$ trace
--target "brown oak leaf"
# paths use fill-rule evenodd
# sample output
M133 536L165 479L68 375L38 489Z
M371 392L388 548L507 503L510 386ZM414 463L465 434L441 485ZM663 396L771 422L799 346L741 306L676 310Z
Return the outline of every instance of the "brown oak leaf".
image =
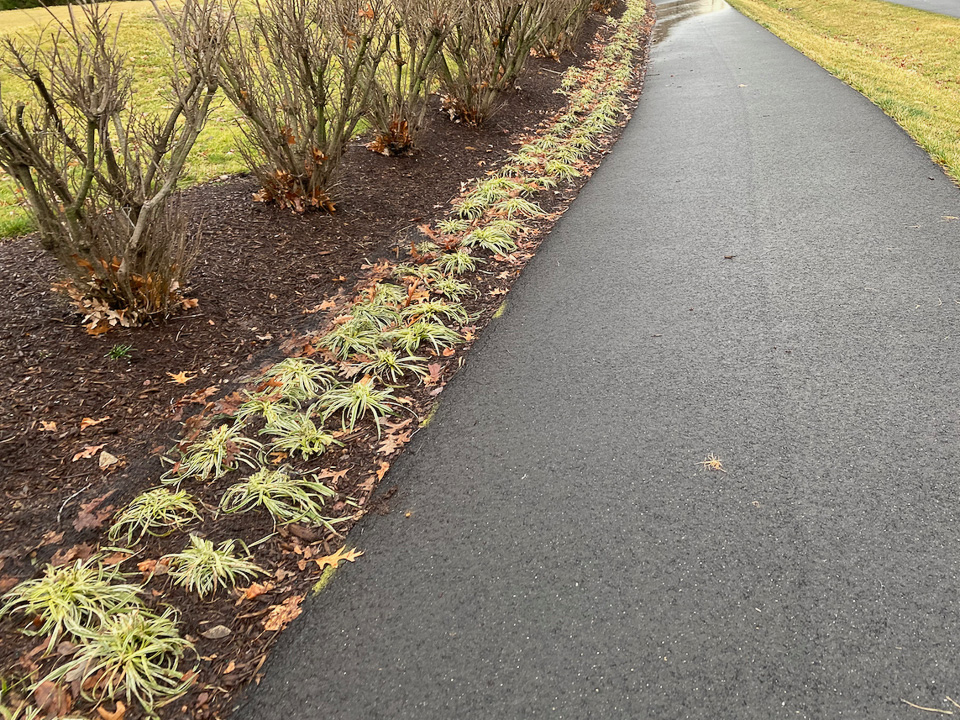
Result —
M285 599L282 604L278 605L272 606L271 612L263 622L265 630L269 632L282 630L293 620L300 615L302 609L300 605L304 597L301 595L294 595Z
M359 551L355 549L346 550L346 547L342 547L334 553L314 560L317 564L319 569L323 569L328 566L332 566L335 570L339 565L341 561L355 562L357 558L363 555L363 551Z

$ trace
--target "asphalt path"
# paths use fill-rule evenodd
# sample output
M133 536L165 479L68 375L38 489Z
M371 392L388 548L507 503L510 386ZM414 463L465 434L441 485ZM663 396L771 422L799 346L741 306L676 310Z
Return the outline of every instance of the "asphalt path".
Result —
M896 4L902 5L945 15L956 17L960 17L960 0L896 0Z
M700 3L709 12L672 24L656 45L642 100L625 134L515 285L503 317L492 324L441 397L438 413L391 469L386 484L399 487L389 515L368 518L348 540L367 554L339 571L282 638L236 719L701 718L924 718L899 700L943 707L946 694L960 700L960 505L957 501L960 464L960 191L897 126L860 95L721 2ZM698 465L711 453L721 459L725 473Z

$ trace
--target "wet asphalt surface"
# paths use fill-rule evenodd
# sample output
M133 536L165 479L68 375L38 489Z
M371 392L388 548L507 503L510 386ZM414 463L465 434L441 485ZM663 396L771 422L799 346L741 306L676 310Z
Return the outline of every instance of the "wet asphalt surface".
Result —
M960 18L960 0L896 0L896 4L903 5L927 11Z
M385 483L399 487L388 516L369 518L348 540L367 554L342 569L283 637L267 664L265 681L246 696L236 720L520 718L921 718L899 698L943 708L946 694L960 699L960 503L960 219L960 192L906 134L860 95L719 1L693 3L706 13L663 25L639 107L625 134L509 294L506 314L491 325L441 398L439 411L391 470ZM722 458L724 473L699 466L710 453Z

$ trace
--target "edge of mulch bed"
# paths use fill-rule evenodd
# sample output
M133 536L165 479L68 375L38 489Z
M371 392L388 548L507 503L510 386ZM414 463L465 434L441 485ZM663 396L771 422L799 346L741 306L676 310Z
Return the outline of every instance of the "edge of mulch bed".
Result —
M159 711L161 717L224 718L233 692L251 681L258 682L265 657L282 628L299 614L299 604L307 592L320 590L341 562L335 553L344 549L343 538L318 532L302 525L282 526L275 531L266 517L252 523L247 515L242 522L229 516L220 518L206 539L218 541L243 534L264 537L276 531L276 540L257 549L257 562L273 570L271 588L261 585L227 601L191 606L191 617L184 619L201 661L197 681L189 693ZM427 425L440 393L463 363L463 356L500 308L512 284L560 216L619 137L639 98L646 66L653 15L650 3L636 34L640 46L632 49L632 72L620 102L616 127L596 139L596 150L577 163L578 179L536 197L547 214L529 222L517 253L492 259L484 271L469 275L480 296L463 304L474 319L464 331L465 342L433 357L427 384L406 389L408 414L384 425L384 434L370 422L358 426L347 445L333 461L325 455L315 470L342 496L356 497L362 509L351 521L350 527L368 512L387 512L393 488L377 494L376 489L389 468L389 460L397 455L418 429ZM292 336L271 354L275 357L315 354L317 341L362 291L385 277L392 267L380 262L367 265L352 289L326 299L304 322L317 330ZM225 389L235 391L220 399L200 398L204 411L184 421L185 435L199 433L235 402L242 382ZM141 561L157 556L170 544L158 540L145 543L134 555L114 555L114 562ZM182 596L153 575L156 562L149 569L146 587L159 601ZM217 486L197 487L195 495L207 507L216 507ZM425 225L398 244L398 248L431 237L434 229ZM229 637L203 637L203 633L214 627L234 626ZM143 463L155 476L156 458ZM130 708L126 720L141 716L138 709ZM602 56L603 45L597 40L593 51ZM246 381L256 383L257 372ZM263 620L277 618L273 625ZM89 512L98 513L97 504ZM498 272L488 271L493 264Z

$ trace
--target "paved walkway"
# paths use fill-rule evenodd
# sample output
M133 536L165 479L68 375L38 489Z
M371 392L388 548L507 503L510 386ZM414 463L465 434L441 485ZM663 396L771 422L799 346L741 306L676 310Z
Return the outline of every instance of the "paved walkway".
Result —
M627 718L631 719L920 718L898 699L939 705L946 694L960 698L960 223L959 191L907 136L866 100L752 22L718 2L705 1L717 11L675 23L655 48L642 102L626 133L510 293L507 313L490 327L444 394L433 424L417 435L388 477L399 489L388 516L371 518L349 540L367 553L357 564L344 567L282 639L237 720ZM706 471L697 464L714 452L727 472Z
M927 11L955 17L960 17L960 0L895 0L897 4L903 5Z

